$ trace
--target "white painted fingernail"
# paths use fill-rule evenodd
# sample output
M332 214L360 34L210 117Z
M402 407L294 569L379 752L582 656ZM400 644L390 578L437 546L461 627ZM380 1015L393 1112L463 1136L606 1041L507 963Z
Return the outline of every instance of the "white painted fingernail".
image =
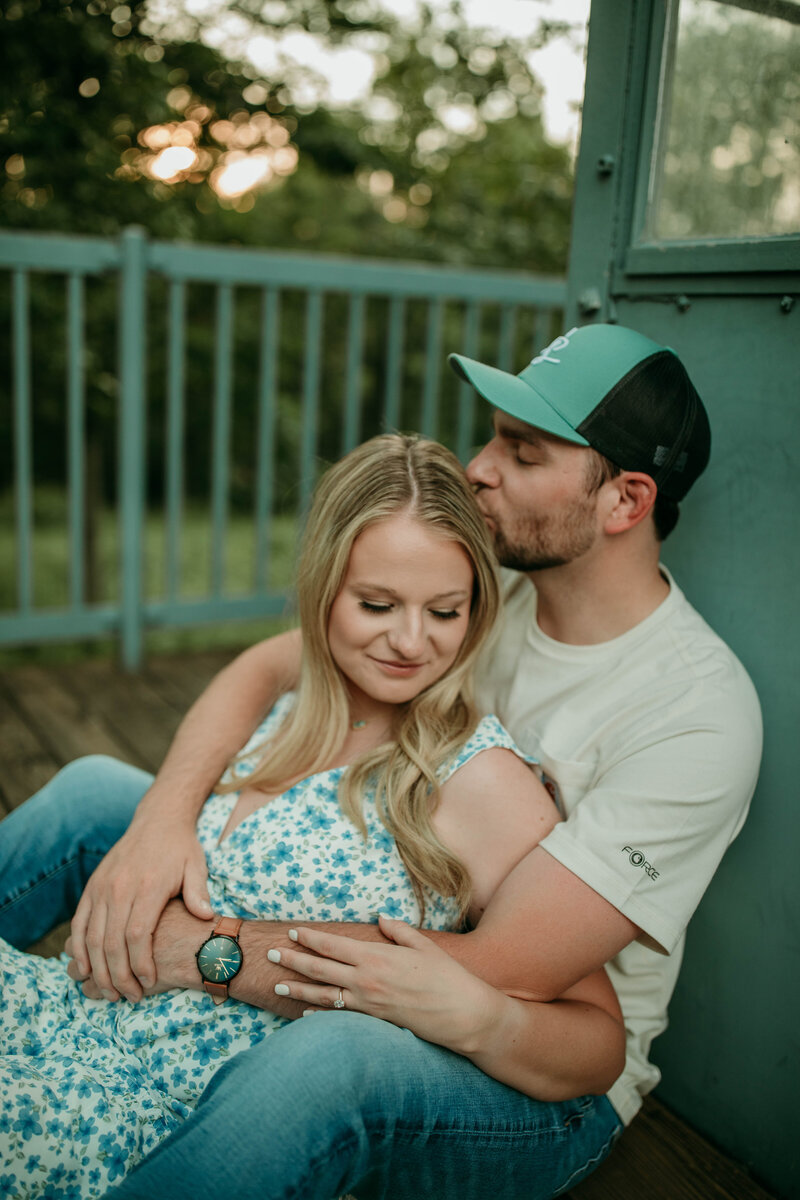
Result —
M302 1016L305 1017L305 1016L314 1015L315 1010L313 1009L305 1009L307 1010L303 1010Z
M277 984L274 988L275 993L282 996L290 996L290 989L287 985L283 984Z
M267 953L268 960L274 963L281 963L281 954L279 950L275 949L270 949Z
M288 936L290 940L294 941L298 941L298 932L294 929L290 929L288 932Z

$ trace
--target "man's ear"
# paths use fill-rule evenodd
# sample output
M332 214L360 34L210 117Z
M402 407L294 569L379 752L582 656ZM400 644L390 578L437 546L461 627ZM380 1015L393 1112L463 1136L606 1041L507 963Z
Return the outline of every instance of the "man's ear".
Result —
M606 486L611 489L613 498L603 528L605 533L614 534L623 532L637 525L651 513L657 494L657 486L650 475L638 472L624 472L608 481Z

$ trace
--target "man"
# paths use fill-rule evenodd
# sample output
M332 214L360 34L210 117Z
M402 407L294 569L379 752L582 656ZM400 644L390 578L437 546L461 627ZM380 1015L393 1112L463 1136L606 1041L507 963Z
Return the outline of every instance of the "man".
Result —
M571 331L551 344L517 377L456 355L452 364L494 407L495 435L468 470L508 575L504 624L483 665L479 697L537 760L565 819L508 876L473 932L435 937L453 958L497 987L529 1000L550 1001L604 962L618 993L628 1029L627 1067L608 1095L553 1105L529 1099L480 1073L466 1058L355 1012L324 1013L294 1024L224 1067L208 1090L196 1114L120 1187L118 1197L194 1195L202 1187L243 1197L330 1197L350 1189L360 1196L546 1197L576 1183L602 1159L659 1075L646 1060L651 1040L662 1028L678 969L686 924L748 808L758 769L761 732L757 699L741 665L688 604L659 562L660 542L677 520L679 502L708 463L710 437L705 409L677 356L631 330L601 325ZM292 634L250 649L215 680L184 722L157 780L138 808L129 830L103 862L85 891L73 923L75 972L108 997L138 998L144 986L201 986L193 955L214 926L204 902L203 865L192 831L196 813L230 755L243 744L275 692L292 683L300 649ZM102 788L118 789L120 827L149 781L90 762L12 816L17 847L25 821L46 810L65 863L98 848L75 825L96 828L109 807ZM231 985L231 995L295 1016L301 1007L273 990L302 995L304 983L286 966L302 966L282 928L249 924L242 930L244 966ZM348 927L356 969L368 978L390 955L425 952L383 944L376 927ZM37 890L26 887L17 861L17 936ZM81 818L63 816L67 789L81 796ZM279 949L281 964L271 967L265 951ZM71 821L69 838L55 826Z

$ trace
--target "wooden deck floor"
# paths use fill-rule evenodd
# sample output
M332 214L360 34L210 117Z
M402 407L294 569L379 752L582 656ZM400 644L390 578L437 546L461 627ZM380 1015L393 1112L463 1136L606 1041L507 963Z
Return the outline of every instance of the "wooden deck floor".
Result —
M154 772L162 760L184 713L217 671L233 656L228 652L152 660L141 674L129 675L109 662L97 660L56 668L16 667L0 675L0 811L7 813L45 783L62 766L78 756L97 753L108 754Z
M184 712L214 675L232 656L230 651L150 660L142 674L130 675L104 660L57 668L17 667L0 676L0 815L4 815L48 781L59 768L78 756L97 753L109 754L154 772L162 759ZM739 1200L776 1200L756 1184L742 1167L723 1155L652 1097L612 1155L592 1177L568 1194L574 1200Z

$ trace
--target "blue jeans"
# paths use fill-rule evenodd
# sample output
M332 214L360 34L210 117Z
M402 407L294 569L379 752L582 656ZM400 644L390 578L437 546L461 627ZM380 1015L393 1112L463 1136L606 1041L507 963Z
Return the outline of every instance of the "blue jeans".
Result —
M227 1063L208 1086L194 1115L112 1192L107 1200L150 1200L155 1195L191 1200L204 1193L234 1194L238 1200L327 1200L350 1191L361 1200L412 1200L425 1193L441 1200L545 1200L578 1183L605 1158L621 1130L620 1120L605 1096L555 1103L535 1101L483 1074L466 1059L395 1026L358 1013L324 1012L299 1020ZM92 869L126 827L151 778L145 773L108 759L93 756L71 764L0 825L0 937L23 946L69 916Z

